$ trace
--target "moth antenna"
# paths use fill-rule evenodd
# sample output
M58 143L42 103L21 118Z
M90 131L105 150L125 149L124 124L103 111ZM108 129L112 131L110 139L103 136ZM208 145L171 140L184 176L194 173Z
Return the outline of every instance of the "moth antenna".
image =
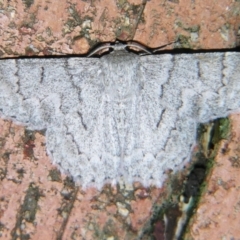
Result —
M135 42L130 42L129 45L128 43L126 47L133 47L138 48L138 49L143 51L147 54L152 54L152 52L150 51L144 46Z
M88 58L92 56L98 52L102 50L108 49L113 47L108 43L108 44L98 47L96 47L98 48L94 50L87 55Z
M179 39L175 40L177 41L173 41L169 43L163 45L159 47L158 47L152 51L152 53L156 53L157 52L163 48L172 44L179 42Z

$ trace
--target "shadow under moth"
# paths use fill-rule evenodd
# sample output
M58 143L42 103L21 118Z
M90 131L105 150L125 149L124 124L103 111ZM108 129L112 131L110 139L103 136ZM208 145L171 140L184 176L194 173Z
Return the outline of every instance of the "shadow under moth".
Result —
M37 58L0 60L0 116L24 125L31 130L39 130L46 129L47 150L52 159L53 163L58 165L60 169L71 176L84 187L91 186L101 188L106 182L115 183L122 179L126 182L140 181L146 186L154 184L160 187L165 178L165 172L169 169L175 171L190 159L192 147L195 143L197 124L207 122L216 118L225 116L240 108L240 52L221 52L185 54L167 54L140 56L125 49L126 45L117 44L113 52L98 58Z

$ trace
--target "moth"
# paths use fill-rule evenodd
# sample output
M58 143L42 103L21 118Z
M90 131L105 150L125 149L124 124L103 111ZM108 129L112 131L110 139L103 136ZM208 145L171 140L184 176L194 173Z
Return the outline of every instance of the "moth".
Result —
M161 186L165 178L165 173L169 168L175 172L179 169L190 159L191 150L195 143L197 124L207 122L216 118L223 117L239 109L240 105L240 52L215 52L184 54L164 54L140 56L135 53L127 51L127 45L118 44L113 46L115 50L98 58L43 58L9 59L0 61L0 116L14 121L23 125L32 130L46 130L46 138L47 150L54 164L57 164L62 171L72 176L76 182L85 187L92 186L100 188L107 182L116 183L121 179L125 182L139 181L146 186L153 184Z

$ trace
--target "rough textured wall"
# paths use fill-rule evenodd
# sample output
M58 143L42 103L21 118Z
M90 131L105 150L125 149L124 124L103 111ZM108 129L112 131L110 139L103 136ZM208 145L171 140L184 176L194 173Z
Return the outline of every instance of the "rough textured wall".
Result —
M121 239L135 239L137 235L141 235L148 239L150 235L162 240L164 233L171 239L177 219L184 215L182 210L186 204L179 198L185 178L183 173L173 177L169 172L169 179L161 190L154 187L145 188L137 182L133 186L121 184L114 188L108 185L101 191L92 188L85 191L75 186L70 179L60 173L46 155L44 132L32 132L5 120L1 120L0 129L0 155L0 236L4 239L106 239L110 240ZM136 40L145 44L150 47L158 47L179 39L179 42L166 48L214 49L231 48L239 45L240 9L240 2L227 0L217 1L186 1L182 0L166 1L147 1L145 9L140 1L70 1L39 1L27 0L23 1L1 0L0 5L0 53L2 58L6 57L57 54L68 53L79 54L86 53L95 44L99 42L113 41L117 38L123 40ZM238 133L239 117L236 115L232 124L232 137L235 147L226 142L222 143L218 157L224 153L227 165L217 161L206 182L207 188L194 217L188 231L187 239L205 239L210 236L215 239L236 237L240 235L238 228L239 195L238 190L240 181L237 173L239 156L238 151ZM173 203L171 208L163 213L168 217L170 226L166 227L161 215L162 211L161 206L166 206L166 202ZM191 189L201 176L194 174L194 181L187 187ZM207 211L215 206L217 201L219 208L213 212ZM230 224L224 224L228 215ZM229 153L229 148L237 150ZM216 170L220 174L214 176Z
M124 41L129 40L136 40L150 47L158 47L180 39L180 43L173 45L167 47L169 48L180 47L194 49L212 49L231 48L236 46L240 28L239 1L235 0L207 1L193 0L155 0L147 1L144 5L141 0L123 1L114 0L94 1L79 1L75 0L69 1L64 0L60 2L56 1L30 0L21 1L15 0L8 1L4 0L0 2L0 57L24 55L41 55L63 53L81 54L87 52L95 44L99 42L107 42L119 39Z

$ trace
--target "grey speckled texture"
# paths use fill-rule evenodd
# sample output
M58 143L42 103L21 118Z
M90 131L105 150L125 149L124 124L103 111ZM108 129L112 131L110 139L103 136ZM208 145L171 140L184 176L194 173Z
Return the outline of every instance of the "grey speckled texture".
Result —
M164 173L168 169L176 170L189 160L192 147L195 143L197 124L228 115L231 111L237 111L240 107L240 52L185 54L173 55L169 54L140 56L119 49L98 59L85 58L37 59L0 60L0 115L5 118L11 119L32 129L46 129L47 149L53 160L65 173L69 173L76 181L85 187L92 185L100 188L106 182L116 183L120 178L127 182L139 180L145 185L155 184L161 186L165 177Z

